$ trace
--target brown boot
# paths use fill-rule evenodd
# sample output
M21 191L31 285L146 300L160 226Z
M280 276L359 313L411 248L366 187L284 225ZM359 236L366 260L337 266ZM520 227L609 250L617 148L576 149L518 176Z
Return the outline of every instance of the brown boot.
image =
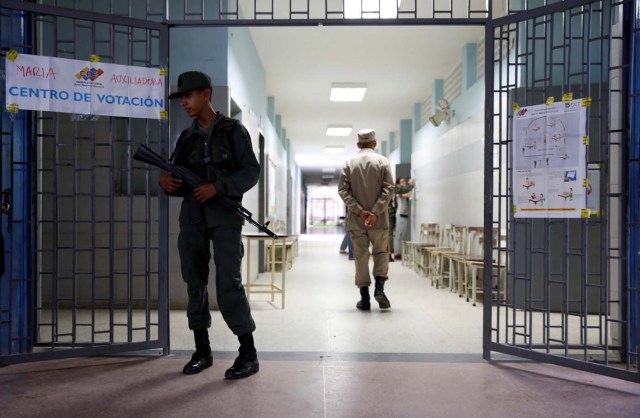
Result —
M374 297L379 304L380 309L386 309L390 308L390 302L386 296L384 292L384 283L386 280L386 278L378 275L375 279L375 284Z
M357 309L366 311L370 310L370 302L369 287L367 286L362 286L364 287L360 287L360 290L361 300L357 302L357 306L356 304Z

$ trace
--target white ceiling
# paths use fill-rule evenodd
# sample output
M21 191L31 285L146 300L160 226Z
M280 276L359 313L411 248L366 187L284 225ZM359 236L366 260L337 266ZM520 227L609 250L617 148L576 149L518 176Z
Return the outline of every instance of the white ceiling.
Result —
M365 128L375 128L379 142L389 138L389 132L398 132L401 119L413 119L414 103L423 102L431 92L433 80L446 77L457 63L461 62L462 46L466 43L479 41L483 35L483 27L417 26L325 26L321 27L255 27L250 29L267 76L267 95L275 97L275 110L282 118L282 126L292 143L298 164L305 175L320 171L317 167L325 165L340 169L345 160L357 152L356 131ZM328 101L332 82L365 82L369 87L362 103L336 103ZM353 133L348 137L326 137L325 132L328 125L353 125ZM324 154L325 145L345 145L345 153L337 155Z

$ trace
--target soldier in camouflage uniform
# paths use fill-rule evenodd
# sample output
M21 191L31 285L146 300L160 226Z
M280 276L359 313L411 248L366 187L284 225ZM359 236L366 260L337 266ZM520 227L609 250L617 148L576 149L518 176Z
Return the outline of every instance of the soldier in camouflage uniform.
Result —
M241 235L243 219L216 202L217 198L226 196L240 202L244 194L258 183L260 167L253 150L250 135L241 123L214 110L211 104L212 85L210 79L206 74L196 71L190 71L179 75L177 91L169 95L169 99L179 98L184 109L194 120L191 126L181 133L172 156L172 162L176 165L183 165L209 182L189 191L180 180L167 173L160 176L159 184L169 195L184 196L179 217L180 230L178 244L182 276L187 285L189 299L187 313L189 327L194 333L196 351L183 369L184 374L196 374L213 365L208 330L211 325L207 288L212 244L215 267L215 282L218 306L227 325L238 338L240 343L239 354L232 367L226 371L225 377L229 379L245 378L259 371L259 365L252 333L256 328L242 283L240 268L244 250Z

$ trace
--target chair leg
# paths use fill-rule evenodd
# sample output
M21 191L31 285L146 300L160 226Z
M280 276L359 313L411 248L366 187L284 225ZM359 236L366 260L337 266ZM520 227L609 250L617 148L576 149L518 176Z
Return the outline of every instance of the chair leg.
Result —
M432 287L433 286L433 282L432 273L431 269L432 269L431 265L432 261L431 257L431 253L432 252L428 251L425 254L425 272L426 276L430 279L431 283Z
M457 276L456 274L455 265L453 258L449 258L449 288L450 292L455 292Z
M464 281L466 280L465 273L465 262L461 261L457 263L458 273L458 296L461 297L463 296L464 285L465 285Z
M453 267L453 258L449 257L448 256L449 276L449 292L453 292L454 283L456 279L455 271Z
M477 280L478 270L482 271L483 268L476 265L473 265L472 270L473 270L472 281L473 279L472 286L472 306L476 306L477 285Z
M436 256L435 259L435 265L436 271L435 275L436 281L436 288L438 289L442 286L443 282L443 274L442 257L440 256Z
M463 291L466 301L469 302L469 281L470 267L468 263L465 263L464 268L464 287Z
M474 265L472 268L472 306L476 306L476 298L477 278L477 269Z
M428 265L427 269L429 273L429 277L431 281L431 286L433 287L435 283L436 277L435 279L434 262L432 252L429 252L427 258L428 256Z

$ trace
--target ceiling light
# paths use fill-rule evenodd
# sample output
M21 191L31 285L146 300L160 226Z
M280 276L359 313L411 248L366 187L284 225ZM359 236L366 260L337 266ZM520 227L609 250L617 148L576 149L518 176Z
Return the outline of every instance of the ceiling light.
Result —
M295 159L298 166L302 168L317 169L325 169L336 170L340 170L344 164L344 160L335 154L320 154L315 152L313 153L296 153Z
M323 168L322 171L324 173L333 173L335 172L335 168Z
M334 179L335 176L333 175L322 175L322 179Z
M352 127L351 126L341 125L343 126L337 125L331 125L327 128L326 132L326 136L348 136L350 135L352 131Z
M340 154L344 152L344 146L325 146L325 148L324 152L328 154Z
M366 83L332 83L330 97L330 101L337 102L361 102L363 99L367 88Z

